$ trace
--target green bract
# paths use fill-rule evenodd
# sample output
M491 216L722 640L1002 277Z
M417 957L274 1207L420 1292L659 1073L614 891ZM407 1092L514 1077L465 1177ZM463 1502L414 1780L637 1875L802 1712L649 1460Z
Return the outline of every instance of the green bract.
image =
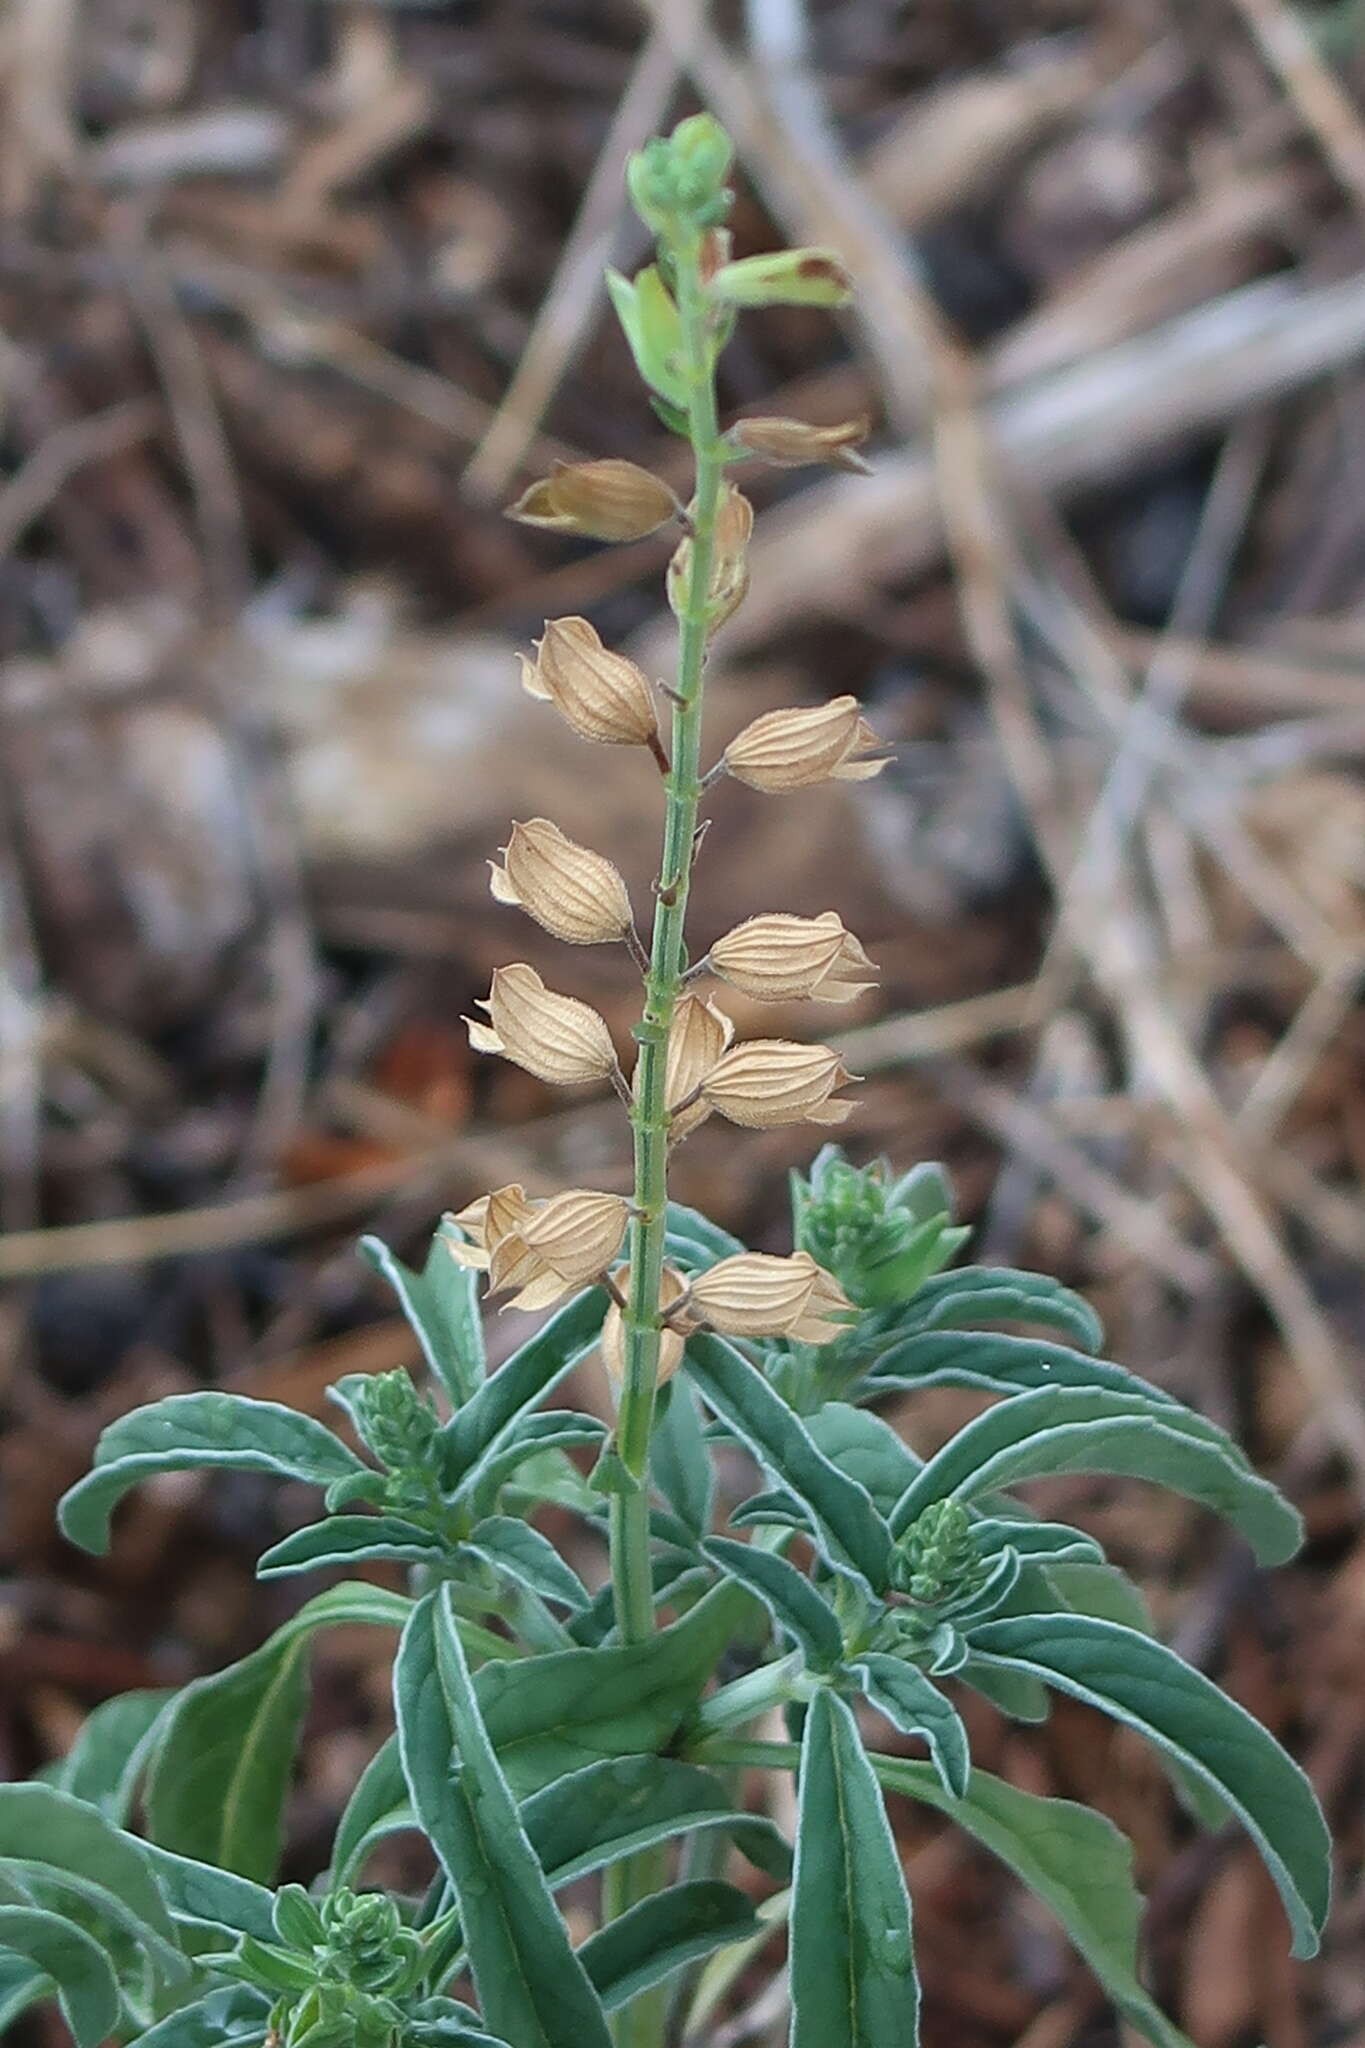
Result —
M630 197L659 240L658 262L609 288L643 379L698 463L678 595L682 642L669 746L654 732L647 680L582 622L533 685L568 705L581 733L639 747L666 770L666 829L635 1075L612 1074L631 1107L634 1197L571 1189L544 1204L502 1187L440 1225L419 1271L370 1238L361 1249L411 1325L416 1368L341 1380L331 1426L278 1405L210 1391L171 1397L115 1421L59 1512L69 1540L100 1553L122 1496L163 1472L253 1473L311 1490L312 1516L262 1548L260 1577L403 1568L406 1593L351 1576L318 1592L240 1661L171 1693L136 1693L99 1707L48 1782L0 1787L0 2024L55 1999L78 2048L267 2048L654 2048L703 2036L740 1971L787 1925L791 2048L915 2048L919 2006L911 1901L885 1795L934 1807L999 1856L1061 1922L1121 2016L1158 2048L1190 2048L1141 1983L1132 1857L1109 1822L1070 1802L1032 1797L974 1766L962 1703L969 1690L1026 1724L1064 1692L1150 1739L1197 1817L1244 1826L1282 1897L1295 1953L1312 1954L1329 1906L1329 1841L1307 1779L1255 1720L1156 1638L1140 1593L1086 1531L1039 1518L1014 1489L1061 1474L1105 1474L1167 1486L1227 1523L1267 1565L1294 1554L1299 1517L1221 1429L1099 1353L1103 1334L1089 1304L1045 1275L953 1263L966 1239L941 1168L857 1167L831 1145L792 1183L794 1254L756 1256L705 1218L667 1200L668 1145L710 1109L764 1127L791 1107L826 1115L843 1072L833 1051L757 1040L731 1047L725 1020L689 991L683 917L699 825L702 686L708 622L744 590L748 509L726 481L713 368L737 305L835 302L847 283L826 251L727 260L729 138L699 115L631 160ZM279 1883L316 1636L332 1626L369 1627L393 1645L393 1735L377 1747L342 1811L325 1869ZM539 1029L577 1079L610 1071L615 1047L601 1017L522 970L474 1032L484 1049L535 1051ZM749 755L773 791L873 765L852 697L751 727ZM976 1418L923 1455L875 1410L946 1384L980 1396ZM518 1289L554 1312L491 1374L483 1346L481 1289ZM776 919L774 976L830 975L849 935L825 920ZM399 1832L423 1836L435 1875L420 1897L372 1886L376 1847ZM556 1402L565 1378L597 1346L620 1384L612 1424ZM745 1773L796 1773L796 1839L787 1842ZM561 1905L601 1901L596 1929L575 1942ZM717 1501L747 1460L752 1490L718 1527ZM793 1740L759 1739L776 1709ZM576 1523L570 1562L551 1537Z

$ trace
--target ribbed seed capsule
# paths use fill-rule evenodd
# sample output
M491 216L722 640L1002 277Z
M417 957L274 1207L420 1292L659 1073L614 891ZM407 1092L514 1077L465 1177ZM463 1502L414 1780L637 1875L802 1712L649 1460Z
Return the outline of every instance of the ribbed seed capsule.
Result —
M521 681L530 696L552 703L572 728L586 738L607 744L644 745L661 752L654 702L642 671L630 659L605 648L592 624L577 616L547 622L534 663L521 656Z
M856 698L845 694L821 706L780 710L762 715L741 731L727 746L722 760L730 775L756 790L780 794L811 787L832 779L863 780L879 774L889 757L868 758L883 743L863 718Z
M455 1264L472 1270L488 1270L493 1248L501 1239L520 1226L531 1214L534 1206L528 1199L521 1184L509 1184L478 1198L448 1219L463 1229L468 1241L463 1244L447 1237L443 1240Z
M826 428L783 417L751 417L740 419L731 427L729 438L752 454L778 466L824 465L870 475L870 466L857 451L871 429L869 417L865 415Z
M625 1342L624 1317L614 1301L607 1311L600 1339L600 1350L605 1368L614 1383L621 1384L625 1376ZM676 1330L666 1327L661 1330L657 1384L661 1385L673 1376L682 1360L685 1337ZM660 1312L664 1314L681 1300L686 1291L686 1283L675 1269L666 1265L661 1271ZM632 1268L628 1265L618 1270L614 1277L618 1291L629 1300Z
M600 1275L617 1255L624 1240L628 1217L626 1202L620 1196L581 1189L568 1190L534 1207L518 1226L493 1244L489 1270L490 1292L519 1290L508 1306L529 1310L546 1308Z
M834 1318L852 1313L853 1307L835 1280L804 1251L785 1257L747 1253L726 1259L692 1279L688 1301L688 1314L727 1334L758 1337L768 1335L793 1336L810 1343L828 1342L841 1333L842 1323Z
M674 1143L689 1135L711 1112L704 1099L689 1102L730 1044L735 1031L732 1020L705 998L689 993L682 996L676 1006L666 1049L665 1101L670 1113L670 1138Z
M632 910L623 877L607 858L571 840L549 819L537 818L513 825L502 866L490 861L490 891L498 901L521 907L547 930L568 943L585 944L620 940L633 926Z
M711 947L708 958L713 972L742 992L764 1000L809 999L826 1002L848 1001L872 985L875 970L858 939L845 929L836 911L829 911L812 920L785 914L762 914L737 926Z
M606 459L574 464L555 463L549 476L533 484L506 512L511 519L543 529L618 543L645 537L677 515L679 504L670 488L650 472L626 460Z
M491 1026L466 1018L471 1044L476 1051L497 1053L541 1079L560 1086L606 1079L617 1070L616 1054L604 1019L586 1003L547 990L538 972L523 962L494 970L489 999L478 1004L490 1014Z
M716 631L742 603L749 586L748 548L754 519L753 506L736 487L726 481L717 510L714 527L706 615L708 633ZM670 607L680 617L688 601L693 542L687 537L679 545L669 563L666 582Z
M754 1040L741 1043L724 1054L702 1083L702 1099L732 1122L750 1128L769 1128L800 1121L830 1124L842 1123L852 1111L852 1103L830 1101L832 1093L851 1079L838 1054L828 1047L780 1040Z

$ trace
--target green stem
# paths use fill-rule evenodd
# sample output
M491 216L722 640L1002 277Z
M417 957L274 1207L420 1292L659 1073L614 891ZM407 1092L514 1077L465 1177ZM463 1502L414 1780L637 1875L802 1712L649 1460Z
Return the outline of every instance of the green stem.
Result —
M616 1437L624 1490L612 1495L610 1521L611 1565L618 1630L623 1642L644 1640L654 1629L649 1524L648 1470L661 1334L659 1307L666 1235L668 1118L665 1083L667 1044L686 964L684 933L701 788L699 774L708 598L725 459L720 447L714 379L714 346L699 264L700 238L695 230L672 246L695 477L690 567L680 625L662 856L642 1017L636 1033L640 1051L632 1113L634 1173L629 1295L624 1315L624 1375ZM643 1851L608 1870L604 1893L604 1915L610 1920L667 1881L666 1851ZM666 2022L666 1998L656 1991L636 1999L615 2017L617 2048L658 2048Z

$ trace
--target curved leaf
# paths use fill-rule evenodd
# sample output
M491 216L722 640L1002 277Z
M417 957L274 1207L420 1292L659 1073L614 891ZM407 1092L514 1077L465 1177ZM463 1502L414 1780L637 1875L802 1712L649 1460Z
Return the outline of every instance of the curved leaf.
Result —
M486 1358L479 1302L477 1271L459 1266L449 1251L451 1240L460 1241L457 1225L445 1218L433 1238L422 1274L405 1266L378 1237L364 1236L357 1246L362 1257L389 1282L420 1345L428 1369L456 1410L472 1397L486 1377Z
M922 1283L897 1318L896 1336L906 1336L934 1330L976 1330L989 1323L1028 1323L1056 1329L1084 1352L1097 1352L1103 1340L1103 1326L1097 1314L1084 1298L1049 1275L1018 1269L968 1265L934 1275Z
M865 1487L882 1516L889 1515L924 1463L882 1417L866 1409L832 1401L805 1419L807 1430L822 1453L844 1473Z
M59 1883L67 1876L100 1895L94 1902L136 1933L140 1929L145 1945L155 1950L157 1961L173 1975L183 1970L173 1925L140 1843L107 1820L94 1806L48 1785L36 1782L0 1785L0 1859Z
M758 1371L732 1345L713 1333L702 1333L689 1338L685 1353L686 1369L709 1405L728 1425L757 1459L800 1498L837 1549L836 1561L846 1558L878 1592L886 1586L891 1544L887 1528L865 1489L838 1469L817 1447L804 1425Z
M1242 1531L1263 1563L1282 1562L1300 1546L1301 1519L1274 1487L1253 1472L1240 1451L1213 1424L1175 1405L1158 1408L1143 1399L1101 1391L1045 1389L1006 1400L965 1425L923 1469L905 1493L890 1519L893 1533L900 1536L925 1506L949 1497L965 1500L1037 1476L1081 1472L1113 1473L1156 1482L1210 1507Z
M869 1702L903 1733L923 1739L946 1790L955 1797L965 1796L972 1772L967 1732L954 1706L918 1667L883 1653L868 1653L851 1668Z
M1138 1397L1179 1412L1182 1405L1163 1390L1119 1365L1043 1340L997 1333L934 1331L904 1338L880 1354L863 1390L867 1397L894 1390L917 1391L933 1386L955 1386L1008 1395L1048 1388L1097 1388Z
M985 1517L973 1522L973 1538L982 1557L989 1557L1006 1548L1014 1548L1022 1557L1036 1560L1047 1565L1078 1563L1089 1565L1104 1565L1105 1553L1095 1538L1068 1525L1049 1522L1007 1520Z
M696 1539L705 1535L711 1526L714 1508L715 1476L712 1454L703 1433L694 1390L684 1379L674 1379L665 1409L651 1439L650 1459L652 1479L672 1509Z
M807 1577L779 1555L754 1545L713 1537L702 1547L724 1570L764 1602L779 1627L786 1631L799 1647L808 1669L828 1672L843 1655L843 1633L834 1611Z
M632 1756L609 1759L570 1774L522 1802L522 1822L550 1884L556 1888L641 1849L696 1829L727 1832L754 1866L783 1882L790 1874L791 1853L779 1830L766 1818L736 1810L722 1782L701 1767L658 1756Z
M156 1876L158 1884L174 1919L200 1927L247 1935L266 1943L274 1941L273 1894L265 1887L230 1872L169 1851L149 1842L140 1845Z
M521 1414L498 1440L496 1446L477 1461L461 1482L455 1497L478 1517L495 1510L500 1493L519 1469L531 1461L547 1459L549 1454L583 1447L600 1448L607 1434L605 1426L596 1418L563 1409ZM572 1508L590 1510L597 1499L573 1466L564 1461L557 1486L544 1484L544 1466L539 1466L517 1483L534 1488L538 1502L556 1497Z
M793 2005L791 2048L913 2048L918 2039L919 1990L914 1965L910 1904L899 1857L879 1789L847 1704L825 1688L817 1692L806 1716L798 1781L800 1810L791 1919L790 1975Z
M171 1690L135 1690L103 1702L90 1713L50 1781L57 1789L98 1808L117 1828L125 1823L157 1733L158 1722L174 1695Z
M1247 1827L1276 1883L1292 1924L1295 1955L1315 1954L1330 1900L1330 1838L1312 1790L1302 1771L1248 1713L1163 1645L1119 1624L1075 1614L990 1621L972 1631L973 1654L1002 1660L1136 1728L1211 1783Z
M591 1597L577 1575L543 1534L526 1522L507 1516L490 1516L478 1523L463 1546L502 1574L540 1596L579 1611L587 1607Z
M78 2048L97 2048L118 2026L122 2000L113 1970L102 1948L87 1934L57 1914L30 1907L0 1904L0 1950L16 1954L52 1981L65 2019Z
M380 1746L362 1772L340 1817L333 1841L329 1888L352 1883L372 1845L389 1834L418 1826L411 1808L396 1735L390 1735Z
M545 1396L597 1342L610 1298L602 1287L592 1287L569 1302L479 1387L470 1400L444 1425L438 1436L444 1484L451 1490L468 1480L481 1459L498 1445L521 1413Z
M282 1405L214 1391L171 1396L127 1414L104 1430L96 1447L94 1469L64 1495L58 1509L59 1524L69 1540L98 1555L108 1550L111 1514L121 1498L144 1479L160 1472L223 1467L298 1479L321 1487L368 1469L334 1435L314 1419Z
M445 1590L418 1603L405 1629L395 1666L394 1691L403 1768L415 1808L455 1890L481 2008L490 2028L526 2048L611 2048L602 2008L555 1907L481 1717Z
M0 1951L0 2035L4 2034L19 2017L32 2006L55 1994L55 1987L44 1971L11 1952Z
M337 1515L295 1531L261 1555L256 1566L256 1577L264 1579L329 1567L344 1567L372 1561L439 1562L454 1558L454 1546L447 1546L438 1535L398 1516L380 1515Z
M204 1997L178 2010L138 2037L137 2048L255 2048L255 2044L265 2042L269 2034L270 2002L262 1993L244 1983L214 1989Z
M748 1938L760 1929L751 1901L737 1888L718 1880L694 1880L673 1885L638 1902L589 1938L578 1952L606 2010L613 2011L696 1960L725 1945Z

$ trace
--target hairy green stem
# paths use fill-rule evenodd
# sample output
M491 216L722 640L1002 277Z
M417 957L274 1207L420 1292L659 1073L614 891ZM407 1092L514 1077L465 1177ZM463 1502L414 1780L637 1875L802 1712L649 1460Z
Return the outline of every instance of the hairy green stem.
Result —
M610 1525L612 1575L618 1631L625 1642L645 1639L654 1629L648 1490L649 1443L653 1424L661 1334L659 1311L667 1212L668 1107L665 1088L667 1044L686 964L684 933L701 788L699 772L707 618L716 518L724 476L714 385L714 351L700 269L700 236L693 233L673 246L695 477L689 574L680 619L679 654L673 708L664 833L643 1014L635 1033L640 1047L632 1113L634 1175L629 1294L624 1315L624 1373L616 1440L626 1490L612 1495ZM667 1864L661 1851L649 1849L609 1870L603 1900L610 1919L666 1882ZM619 2048L657 2048L666 2025L667 1999L657 1991L636 1999L616 2016L614 2031Z

